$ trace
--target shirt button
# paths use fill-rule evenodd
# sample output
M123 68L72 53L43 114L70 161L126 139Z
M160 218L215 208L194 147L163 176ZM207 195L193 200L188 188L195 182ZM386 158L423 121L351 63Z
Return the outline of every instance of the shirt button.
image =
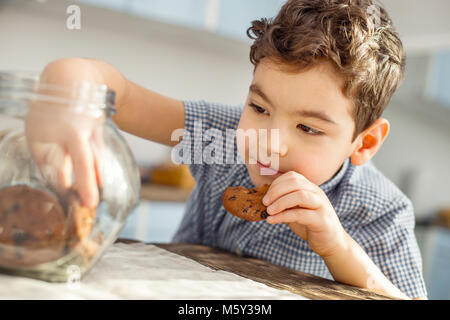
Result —
M238 256L242 256L243 255L241 250L238 248L237 249L236 247L235 252Z

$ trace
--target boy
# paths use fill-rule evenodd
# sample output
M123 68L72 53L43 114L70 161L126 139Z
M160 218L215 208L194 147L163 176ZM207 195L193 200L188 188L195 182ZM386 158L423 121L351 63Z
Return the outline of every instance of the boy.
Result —
M183 158L188 159L196 184L187 206L186 213L173 241L200 243L263 259L284 266L400 298L426 298L420 255L414 234L414 215L411 201L371 164L370 160L379 149L389 132L389 122L380 116L403 79L405 59L401 42L386 11L379 7L380 16L375 19L371 15L373 4L370 0L289 0L274 19L253 21L247 33L254 40L249 57L256 68L245 106L235 107L203 102L184 102L162 96L129 81L115 68L99 60L72 58L52 62L42 71L41 80L45 82L70 85L76 80L87 80L105 84L116 91L116 113L113 118L120 129L147 139L172 146L179 142L171 135L178 128L186 129L175 153L183 149ZM58 142L72 159L79 192L85 204L95 206L98 201L94 154L85 143L91 136L84 132L77 135L79 144L66 140L64 133L48 135L45 140L58 135ZM251 188L270 183L270 187L263 201L269 215L265 222L250 222L238 219L225 211L220 198L226 187L240 185ZM240 155L245 164L197 162L198 149L203 150L209 146L204 136L211 128L224 134L227 129L242 129L236 133L238 143L225 146L225 154ZM258 135L257 150L276 156L276 161L255 157L249 138L241 133L260 129L278 135L277 143L262 146L263 137ZM27 125L33 128L33 117L29 115ZM214 139L218 146L221 139Z

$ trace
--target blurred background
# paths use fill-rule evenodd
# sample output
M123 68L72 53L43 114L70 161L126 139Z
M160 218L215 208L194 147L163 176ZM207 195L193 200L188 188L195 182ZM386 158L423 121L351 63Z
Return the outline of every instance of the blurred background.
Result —
M0 53L0 70L40 72L47 63L58 58L75 56L101 59L115 66L131 80L145 87L175 98L186 100L202 99L229 104L244 104L252 74L252 67L248 57L250 41L246 36L246 30L254 19L274 16L285 1L279 0L82 0L76 1L54 0L0 0L0 38L2 42ZM389 138L374 159L376 166L399 187L414 202L416 217L416 233L423 259L426 284L431 299L450 299L450 0L387 0L382 2L390 14L404 43L407 55L406 81L393 98L384 116L390 120L392 127ZM170 148L124 134L140 166L143 185L140 206L128 221L120 237L142 240L146 242L169 242L182 218L186 201L193 186L193 181L186 167L172 165L170 159ZM69 28L67 23L74 11L68 10L71 5L77 5L80 13L79 28Z

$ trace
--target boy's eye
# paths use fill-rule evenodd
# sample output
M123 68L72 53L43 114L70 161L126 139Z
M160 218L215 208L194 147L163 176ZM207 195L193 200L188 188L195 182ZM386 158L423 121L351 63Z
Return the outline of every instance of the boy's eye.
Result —
M253 108L255 111L256 112L262 114L268 114L268 112L263 108L259 106L252 103L249 103L249 106Z
M308 134L315 135L319 135L323 133L319 131L311 128L305 125L301 124L300 123L297 127L303 131Z

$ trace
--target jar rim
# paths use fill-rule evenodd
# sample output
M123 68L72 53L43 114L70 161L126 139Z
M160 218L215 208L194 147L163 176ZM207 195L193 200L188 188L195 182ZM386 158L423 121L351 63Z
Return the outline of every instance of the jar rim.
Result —
M74 82L72 86L68 86L58 85L40 82L39 73L19 71L4 71L0 70L0 101L25 100L44 101L62 103L72 106L77 106L73 108L75 112L80 112L86 109L90 111L100 111L110 115L115 112L115 91L103 84L99 84L87 81L80 81Z

